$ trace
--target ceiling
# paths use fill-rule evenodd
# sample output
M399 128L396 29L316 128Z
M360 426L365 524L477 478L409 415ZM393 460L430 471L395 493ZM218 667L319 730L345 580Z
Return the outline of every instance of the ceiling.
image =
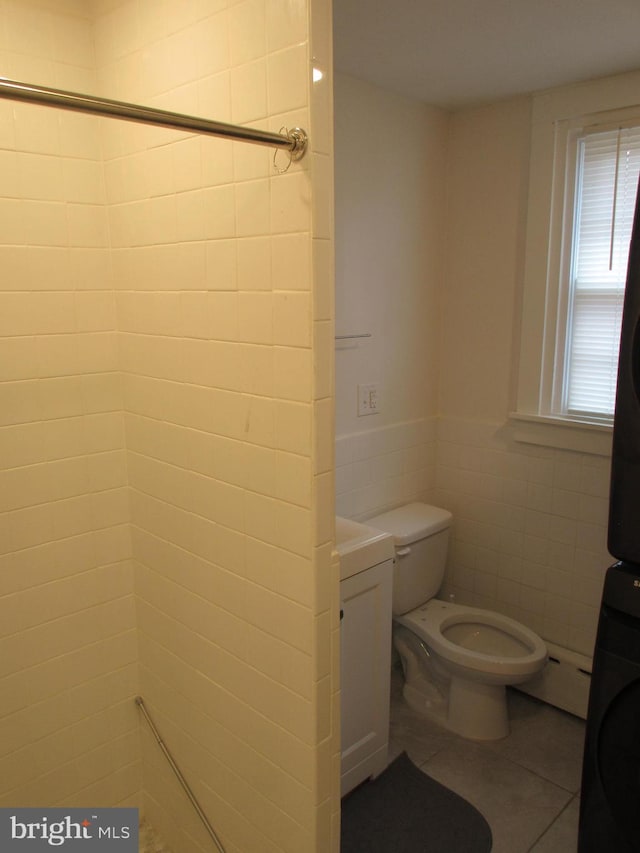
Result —
M452 109L493 101L514 95L640 68L640 0L334 0L334 60L336 69L424 102Z

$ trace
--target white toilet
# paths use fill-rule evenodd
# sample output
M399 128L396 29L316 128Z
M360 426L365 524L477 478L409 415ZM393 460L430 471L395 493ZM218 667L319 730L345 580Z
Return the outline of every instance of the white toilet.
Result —
M368 525L391 534L394 539L396 560L393 589L394 645L401 658L405 677L403 695L410 706L462 736L477 740L492 740L506 737L509 729L505 686L527 681L537 675L547 663L547 649L542 639L517 621L491 611L435 599L444 578L449 531L453 516L448 511L422 503L411 503L367 520Z

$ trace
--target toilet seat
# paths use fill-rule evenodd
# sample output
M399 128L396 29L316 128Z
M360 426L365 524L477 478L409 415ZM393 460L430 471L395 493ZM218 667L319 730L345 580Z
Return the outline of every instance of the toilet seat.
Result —
M463 670L466 677L473 678L474 673L485 683L507 683L512 684L529 679L538 672L547 656L546 646L538 636L523 625L508 617L491 611L432 599L425 604L395 619L423 639L431 649L445 661L448 667ZM499 653L490 653L469 646L482 644L482 630L485 626L494 639L492 652L500 645ZM456 641L456 632L452 631L449 640L446 635L449 629L465 625L477 627L477 631L462 632L465 646Z

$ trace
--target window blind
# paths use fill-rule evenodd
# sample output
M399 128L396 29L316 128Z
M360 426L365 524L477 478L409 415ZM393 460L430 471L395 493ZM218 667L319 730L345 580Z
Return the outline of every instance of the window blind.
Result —
M615 397L620 330L628 256L640 166L640 126L586 134L578 139L576 190L566 353L566 363L563 402L564 415L590 415L606 419L613 416Z

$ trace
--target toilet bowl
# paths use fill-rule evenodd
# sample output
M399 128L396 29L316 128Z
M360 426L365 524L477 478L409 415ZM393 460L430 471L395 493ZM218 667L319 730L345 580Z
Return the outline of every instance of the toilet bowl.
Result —
M521 624L499 613L433 599L426 604L398 618L396 623L411 632L423 643L416 648L396 633L396 646L406 667L407 655L418 655L419 662L414 677L406 680L404 695L409 705L419 712L431 717L446 727L465 737L478 740L492 740L505 737L509 731L505 686L525 682L538 674L546 663L547 649L541 638ZM434 667L438 667L441 689L436 697L425 678L423 657L432 656L430 667L433 681Z
M543 640L526 626L502 614L434 598L443 581L448 534L452 516L444 510L421 503L413 503L369 519L367 524L394 535L396 562L394 570L393 612L394 616L394 645L400 656L405 679L403 695L411 707L464 737L477 740L491 740L505 737L509 731L506 686L522 683L536 676L546 664L547 650Z

